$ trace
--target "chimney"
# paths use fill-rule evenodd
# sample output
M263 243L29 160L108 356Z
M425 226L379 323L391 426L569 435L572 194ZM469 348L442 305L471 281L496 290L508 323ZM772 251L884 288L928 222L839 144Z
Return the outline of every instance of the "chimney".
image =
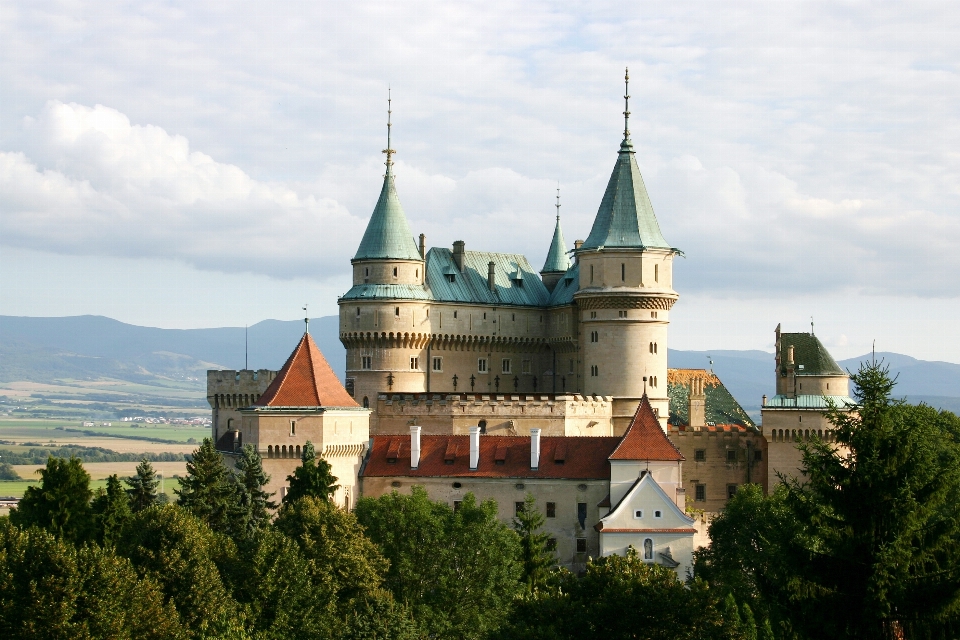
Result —
M531 449L530 453L531 461L531 470L538 470L539 466L540 450L540 439L541 429L537 428L530 429L531 445Z
M422 259L425 259L425 234L421 233L419 236L419 252Z
M579 263L579 257L578 252L584 243L584 240L574 240L574 258L575 262Z
M453 259L458 270L462 273L464 269L465 249L465 241L459 240L454 242L453 247Z
M790 367L794 365L794 346L789 344L787 352L787 366Z
M685 511L685 488L679 486L676 490L676 505L681 511Z
M469 454L470 470L475 470L478 468L479 458L480 428L481 427L478 426L474 427L470 427L470 450Z
M492 260L488 264L488 288L491 292L495 291L495 264Z
M411 444L410 448L411 468L413 469L417 469L419 465L421 450L420 441L421 430L421 426L410 426Z
M706 400L704 392L704 380L701 378L693 378L690 383L688 403L688 424L693 430L698 430L705 425L705 408Z

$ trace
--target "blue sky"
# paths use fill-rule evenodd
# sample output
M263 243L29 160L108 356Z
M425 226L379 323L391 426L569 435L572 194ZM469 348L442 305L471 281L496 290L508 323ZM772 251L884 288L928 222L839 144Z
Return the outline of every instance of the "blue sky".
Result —
M623 67L631 68L631 128L637 156L665 237L687 254L677 265L675 287L681 296L671 320L671 347L690 349L771 349L775 325L802 331L814 315L818 333L839 358L863 354L875 338L879 349L960 363L960 341L953 336L960 292L960 104L960 12L949 3L725 2L562 3L534 2L47 2L36 0L0 4L0 270L0 314L24 315L100 314L139 324L170 327L223 326L299 317L304 302L318 315L336 312L336 297L349 287L349 262L378 194L383 168L386 87L393 86L397 187L412 227L436 247L464 238L470 248L522 252L538 265L550 244L555 189L559 180L566 240L586 237L614 161L622 130Z

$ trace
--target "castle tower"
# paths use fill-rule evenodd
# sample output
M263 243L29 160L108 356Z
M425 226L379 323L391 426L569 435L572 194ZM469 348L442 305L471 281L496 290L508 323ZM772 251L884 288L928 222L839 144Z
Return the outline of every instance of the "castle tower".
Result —
M627 427L644 392L665 429L668 416L667 373L667 356L669 312L679 295L672 289L672 260L678 250L671 247L662 235L638 167L629 130L629 91L625 95L625 129L617 160L588 238L575 252L579 263L580 287L574 298L579 309L581 354L580 365L584 393L614 396L614 428L618 433Z
M558 186L556 208L557 208L556 223L550 247L543 267L540 272L542 281L548 290L552 292L559 281L565 274L570 266L570 261L567 255L567 250L560 223L559 211L560 207Z
M413 344L409 337L412 327L423 322L429 312L424 307L425 258L414 239L397 194L392 157L395 152L391 147L392 111L388 98L388 135L386 153L386 170L380 195L352 263L353 269L353 291L359 291L355 299L340 300L341 331L363 329L369 340L347 346L346 390L362 404L374 402L379 391L417 392L425 390L421 345Z

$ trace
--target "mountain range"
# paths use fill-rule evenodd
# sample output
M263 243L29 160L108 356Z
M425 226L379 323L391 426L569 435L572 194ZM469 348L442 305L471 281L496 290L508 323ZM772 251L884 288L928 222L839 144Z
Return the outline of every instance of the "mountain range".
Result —
M185 381L204 391L206 369L279 369L305 329L303 321L266 320L248 327L175 330L135 326L100 316L50 317L0 316L0 384L21 381L48 383L64 380L118 379L147 385L164 380ZM748 413L758 419L762 395L773 395L774 354L758 350L668 351L670 368L712 368ZM877 353L897 377L896 395L960 413L960 364L920 360L899 353ZM345 367L345 351L338 338L338 316L327 316L310 320L310 332L332 367L342 377ZM871 354L838 362L844 368L854 372Z

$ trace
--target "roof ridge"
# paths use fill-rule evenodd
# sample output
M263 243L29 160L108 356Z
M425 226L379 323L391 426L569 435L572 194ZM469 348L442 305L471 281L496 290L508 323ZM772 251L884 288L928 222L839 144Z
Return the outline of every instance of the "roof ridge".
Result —
M660 425L659 420L653 410L646 393L644 393L629 426L623 435L620 443L611 455L610 460L633 460L680 461L685 459L681 452L666 435Z

